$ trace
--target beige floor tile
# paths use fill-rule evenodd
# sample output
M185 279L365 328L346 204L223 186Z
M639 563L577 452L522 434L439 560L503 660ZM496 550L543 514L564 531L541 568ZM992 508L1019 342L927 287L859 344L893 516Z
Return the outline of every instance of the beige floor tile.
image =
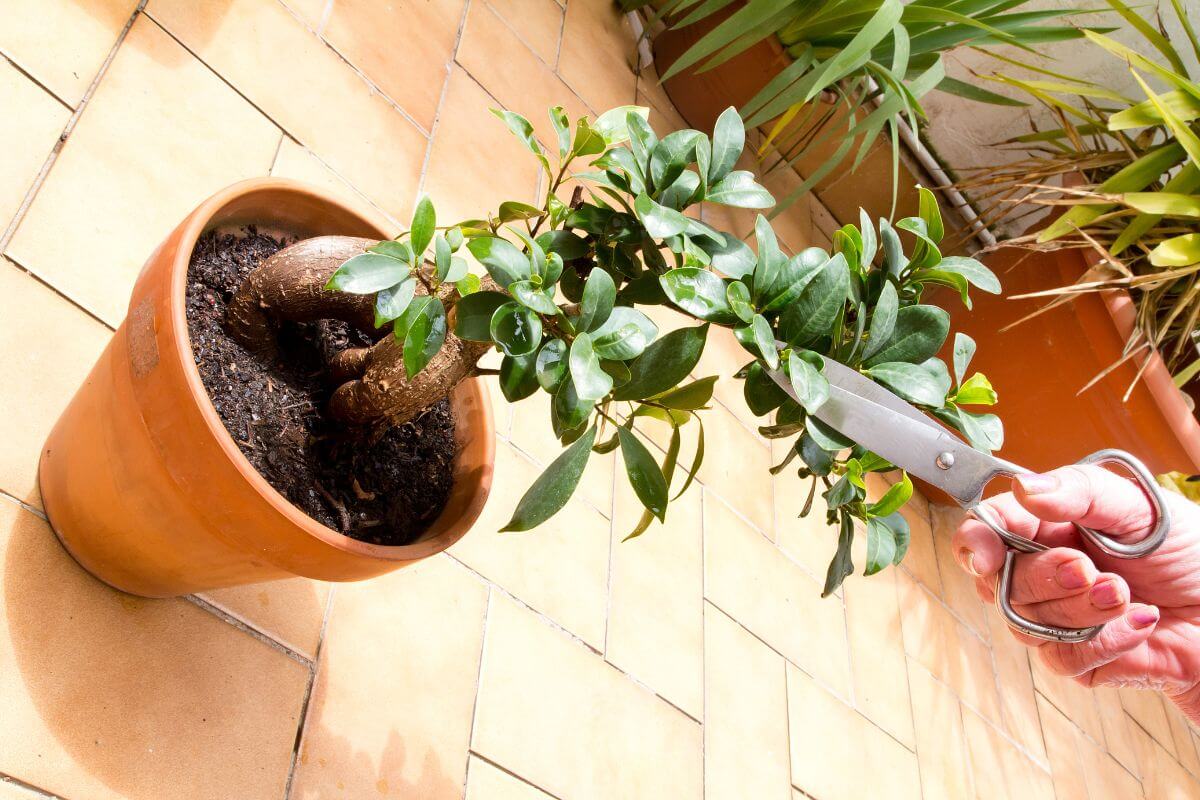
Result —
M720 501L706 491L704 500L705 562L706 598L792 662L800 666L842 697L849 697L849 668L843 607L837 598L820 598L820 585L786 557L770 542L743 522Z
M900 571L897 576L906 652L915 658L937 678L952 688L967 704L983 713L990 720L999 724L1001 719L1000 704L990 651L984 643L973 634L906 574Z
M549 153L553 164L557 158L557 137L548 115L548 109L553 106L562 106L573 124L580 116L591 116L588 108L549 66L518 35L517 31L528 32L519 24L511 27L492 6L485 2L471 4L455 60L505 107L526 117L533 125L537 135ZM523 4L539 9L544 5L558 7L554 0L522 0Z
M945 532L949 535L934 535L933 541L942 584L942 596L946 603L969 627L982 636L987 637L989 628L987 617L990 608L984 606L977 593L973 578L958 566L952 551L952 534L965 514L960 509L943 506L932 506L931 511L932 529Z
M772 477L769 470L772 465L770 448L765 441L738 421L724 406L714 405L708 410L700 412L705 430L705 455L697 478L710 490L722 498L768 537L773 537L774 513ZM680 463L691 465L692 452L686 452L686 444L685 451L681 452Z
M910 541L909 548L902 563L903 568L937 595L942 596L943 581L940 574L935 539L951 536L953 531L933 530L930 516L923 513L916 505L910 504L901 511L910 526Z
M321 31L327 8L331 10L336 0L281 0L284 4L294 13L311 29L316 32Z
M1132 722L1124 710L1118 689L1100 687L1093 690L1093 694L1100 719L1104 742L1107 750L1122 766L1136 777L1139 775L1137 758L1129 728Z
M1194 775L1200 775L1200 758L1197 757L1197 753L1191 730L1186 719L1171 702L1164 700L1164 706L1174 741L1176 756L1182 766Z
M448 222L481 217L490 211L494 213L502 201L533 202L536 196L540 166L537 160L489 109L497 104L462 68L453 66L438 124L432 140L423 189L435 202L440 218Z
M1141 800L1143 793L1140 781L1102 748L1077 731L1077 743L1080 753L1089 800Z
M7 0L0 8L0 52L11 59L73 108L77 105L96 76L138 4L137 0L93 0L83 3L72 0Z
M277 798L283 794L309 671L290 657L185 600L146 600L115 592L83 572L62 549L44 522L9 500L0 498L0 547L5 571L0 587L0 707L5 711L0 731L0 772L65 797L133 800Z
M800 479L791 467L773 477L776 502L775 535L777 545L805 569L823 586L830 562L837 551L838 526L827 524L820 485L808 515L799 516L806 503L812 479ZM791 441L779 440L773 444L774 461L780 462L791 445Z
M362 79L357 73L275 0L230 0L222 4L194 3L187 0L153 0L148 12L247 98L379 206L398 219L409 219L427 146L425 135Z
M1030 660L1035 689L1093 739L1098 742L1104 741L1104 730L1094 693L1072 680L1052 674L1042 663L1041 659L1032 654Z
M920 769L924 800L957 800L971 796L971 779L967 749L962 723L960 704L953 692L917 663L910 660L908 664L908 680L913 704L916 747Z
M318 187L330 193L343 202L355 208L363 207L365 213L385 219L384 232L394 236L401 232L405 227L372 204L369 200L334 172L309 150L289 137L284 135L270 173L274 176L294 179Z
M215 191L235 181L268 172L279 138L279 130L146 17L138 18L10 243L7 254L112 325L123 319L131 285L151 252L194 207Z
M1037 704L1045 737L1045 744L1052 775L1056 796L1060 798L1084 798L1088 796L1085 774L1077 739L1082 738L1073 724L1045 699L1039 696Z
M906 663L899 605L895 580L896 570L889 569L867 578L858 573L846 579L844 590L855 704L861 713L911 750L914 746L912 711L907 682L900 679L905 675Z
M701 487L694 482L685 495L670 504L665 524L654 523L638 538L622 542L641 517L644 510L624 476L617 484L613 526L609 609L605 658L695 718L703 718L703 662L704 658L702 532ZM683 473L677 473L675 488L682 485Z
M816 798L866 798L870 797L917 798L922 796L917 756L818 685L800 670L789 665L787 671L788 714L790 731L791 777L793 785Z
M788 714L784 659L711 604L704 609L704 744L705 800L753 798L787 798L790 789Z
M202 594L202 599L310 659L315 657L325 616L326 607L330 592L330 584L303 578L295 578L280 581L219 589Z
M482 674L471 749L556 796L584 800L621 797L700 798L702 789L701 726L526 609L499 594L493 594L487 629Z
M1119 693L1126 712L1168 752L1174 757L1178 757L1175 741L1172 733L1165 706L1166 702L1158 692L1145 690L1129 689L1120 689Z
M754 359L736 339L731 329L711 327L701 358L692 372L695 377L718 376L718 380L714 387L714 397L728 410L744 424L752 428L770 423L767 417L756 417L748 408L744 398L744 382L733 377L738 370Z
M1055 800L1055 787L1050 774L1036 765L979 715L967 708L963 708L963 722L971 761L975 795L978 800L1002 799L1013 800Z
M5 442L0 454L0 489L40 508L36 477L37 463L42 445L61 412L86 377L111 335L102 325L6 260L0 258L0 371L8 377L0 384L0 441Z
M505 444L497 443L495 482L488 503L472 531L448 552L600 651L603 647L606 611L610 524L608 520L582 502L573 499L560 513L539 527L522 533L497 533L509 521L518 501L541 471Z
M1178 800L1200 797L1200 783L1192 776L1157 742L1138 726L1131 726L1131 733L1139 759L1143 791L1146 798L1154 800Z
M340 586L335 595L299 753L291 798L302 800L337 797L458 798L462 796L488 597L487 586L446 556L439 556L371 581Z
M510 440L519 448L541 466L548 465L562 453L564 447L554 435L551 420L551 396L540 391L534 395L511 405L511 421ZM617 467L622 462L618 451L608 454L591 454L576 495L606 517L611 517L615 479L622 484L628 484L623 466ZM494 393L503 397L497 387ZM612 435L610 428L606 436Z
M998 614L989 614L987 619L990 629L990 641L999 684L1004 730L1030 753L1038 758L1044 758L1045 752L1034 687L1028 648L1016 640Z
M633 103L636 95L636 75L630 65L636 48L635 37L615 4L588 2L572 2L567 4L558 72L597 114L613 107Z
M556 65L564 20L564 8L555 0L486 0L493 8L537 55L544 62L552 68Z
M335 0L323 32L324 38L427 131L432 129L448 67L453 55L466 0Z
M0 777L0 800L46 800L47 796L40 792L27 788L7 779Z
M57 143L60 135L70 116L70 111L8 63L0 59L0 108L21 110L21 114L6 114L0 117L0 145L5 155L0 162L0 230L6 229L15 215L43 165Z
M472 755L468 767L466 794L466 800L552 800L551 796L522 780L498 768L484 760Z

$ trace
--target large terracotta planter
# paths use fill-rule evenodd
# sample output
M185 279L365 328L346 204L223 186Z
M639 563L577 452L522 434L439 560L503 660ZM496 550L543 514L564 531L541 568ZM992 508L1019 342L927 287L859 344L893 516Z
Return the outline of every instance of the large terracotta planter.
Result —
M996 410L1005 423L1005 443L999 456L1039 472L1072 462L1096 450L1111 447L1127 450L1142 459L1154 474L1175 470L1200 474L1200 425L1156 352L1148 356L1150 362L1127 402L1122 399L1146 356L1127 361L1085 392L1077 392L1098 374L1121 358L1125 341L1133 329L1135 312L1132 298L1124 291L1087 293L1006 331L1001 329L1043 306L1047 299L1010 300L1005 297L1072 284L1091 265L1081 249L1041 253L1006 248L984 258L1002 281L1004 298L973 292L974 310L967 312L947 297L940 300L952 312L952 329L972 335L979 347L970 369L985 372L1000 395Z
M209 398L194 363L185 320L186 271L196 239L206 230L256 224L262 229L305 237L333 234L386 238L382 223L344 205L316 189L285 180L259 179L237 184L214 195L187 217L151 256L134 287L127 317L49 436L40 461L40 487L50 523L66 549L88 571L110 585L137 595L160 597L295 576L334 581L359 580L384 573L443 551L465 534L480 513L491 487L494 453L494 427L486 389L481 380L465 381L452 394L460 450L455 469L454 487L446 508L418 543L392 547L358 542L320 524L293 506L258 474L228 435Z

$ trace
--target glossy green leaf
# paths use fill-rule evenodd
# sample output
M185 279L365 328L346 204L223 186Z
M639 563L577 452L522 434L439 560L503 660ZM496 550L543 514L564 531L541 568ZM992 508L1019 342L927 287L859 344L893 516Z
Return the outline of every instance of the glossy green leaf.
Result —
M585 284L576 326L579 330L588 331L596 329L607 321L612 311L616 298L616 286L611 276L603 269L593 268Z
M414 254L418 260L425 252L433 238L436 225L436 216L434 206L428 196L422 196L416 205L409 232L409 241Z
M464 275L455 282L455 288L459 295L464 298L472 294L478 293L482 287L482 283L480 279L477 275L466 272L466 265L464 261L462 268ZM455 257L455 261L461 260Z
M653 397L655 402L671 409L682 410L696 410L706 407L711 401L715 382L718 380L717 376L709 376Z
M835 555L829 565L821 597L827 597L837 590L846 577L853 574L854 568L852 557L853 538L855 530L852 516L842 513L840 517L838 545Z
M368 252L352 257L339 266L326 284L325 289L357 294L369 294L386 289L399 283L411 274L409 265L395 258L381 254Z
M517 113L501 109L492 108L491 112L505 122L511 132L524 143L527 148L537 156L548 172L549 165L545 155L537 141L533 127L529 120Z
M659 204L644 193L637 196L634 206L639 218L649 235L656 239L665 239L683 232L689 228L689 219L678 211Z
M976 259L956 256L948 256L941 259L935 266L937 270L953 272L960 274L970 283L985 292L992 294L999 294L1001 290L1000 281L992 271Z
M703 320L725 324L732 323L737 318L729 304L724 281L718 276L708 270L692 267L686 267L671 270L660 277L660 283L670 301L691 315Z
M761 209L769 208L775 206L775 200L769 191L755 181L753 173L743 170L734 170L716 183L710 183L705 199L711 202L740 208Z
M742 278L752 273L756 264L756 257L754 251L744 242L738 239L731 234L723 234L723 242L715 244L707 249L711 259L711 266L718 271L730 278L737 279Z
M744 398L748 407L755 416L763 416L781 406L788 398L787 394L779 387L758 362L753 362L747 372L743 389Z
M729 306L738 318L744 322L751 322L756 312L751 302L750 291L743 282L733 281L726 285L726 298Z
M959 387L953 398L954 402L964 405L994 405L997 401L997 394L986 377L981 373L975 373Z
M944 227L937 199L931 191L924 187L918 187L919 201L919 217L925 221L928 236L936 243L941 242L944 234Z
M501 293L492 291L478 291L462 297L455 306L455 319L454 334L462 339L484 342L492 341L491 328L491 320L496 310L502 306L511 302L509 297Z
M592 125L592 129L596 131L603 139L605 144L609 146L623 142L629 139L628 116L631 112L638 115L643 119L648 119L650 108L633 105L626 105L613 108L601 114Z
M516 300L526 307L539 313L551 316L555 315L558 310L552 298L538 286L528 280L514 282L508 286L508 290Z
M900 276L909 263L908 258L904 255L903 247L898 235L890 224L885 219L879 219L879 232L884 255L883 266L888 273L894 276Z
M536 392L539 386L535 365L536 357L531 353L521 356L506 356L502 359L499 377L499 383L503 394L508 402L517 402L530 396Z
M899 300L894 284L887 280L883 286L878 300L871 314L869 330L867 342L863 350L863 359L869 359L887 344L891 338L894 331L899 307Z
M953 361L955 381L955 385L961 385L967 369L976 351L976 343L973 338L963 332L956 332L953 349Z
M376 244L369 248L367 252L376 253L394 258L411 265L414 261L413 251L407 242L397 241L384 241Z
M1150 256L1151 264L1158 267L1184 267L1200 262L1200 234L1193 233L1178 236L1165 240L1152 249Z
M755 314L752 319L750 327L752 335L752 339L759 354L769 367L773 369L777 368L779 364L778 350L770 324L762 314Z
M619 427L618 433L623 460L629 481L642 505L661 521L665 519L668 491L667 484L658 465L649 451L632 431Z
M641 400L671 389L685 379L699 361L707 338L708 324L698 327L682 328L671 332L649 345L643 353L630 364L630 381L614 390L614 398L618 400Z
M374 326L378 328L402 315L415 295L416 279L410 275L394 286L379 291L376 296L374 307Z
M950 377L943 361L935 358L931 358L919 365L906 362L888 362L876 364L867 370L867 374L874 380L886 386L903 398L910 402L939 409L944 404L951 385Z
M837 452L853 446L853 442L836 430L822 422L816 416L810 416L805 420L806 430L816 443L829 452Z
M548 109L548 114L556 133L559 157L564 158L570 153L572 142L569 119L562 106L555 106Z
M830 260L830 254L820 247L809 247L789 259L784 260L775 272L775 276L771 285L760 287L760 307L764 313L782 311L792 305L806 289L809 283L825 266Z
M650 175L654 187L661 191L672 185L682 174L686 166L694 160L695 142L702 134L696 130L682 129L668 134L657 142L652 151L650 161ZM699 179L696 175L696 184L698 187Z
M562 339L551 339L544 344L538 353L535 364L536 375L539 385L548 393L554 394L568 373L568 346Z
M486 269L489 274L501 287L506 288L515 281L528 280L531 276L530 262L528 256L508 240L494 236L481 236L470 240L467 244L468 250Z
M552 406L552 418L555 428L555 435L560 438L567 432L578 428L586 422L594 407L595 401L580 396L568 371L566 378L561 382L556 392Z
M521 499L510 521L500 531L526 531L543 523L563 508L577 487L586 466L596 435L596 430L593 426L558 456L534 483Z
M600 362L593 348L591 337L586 333L579 333L571 344L569 356L569 370L578 396L585 400L597 400L607 395L612 388L613 380L601 367Z
M413 300L394 328L397 338L403 338L403 358L407 376L410 380L426 366L442 347L447 333L447 326L445 308L439 299L422 296Z
M818 367L792 350L787 361L787 370L790 383L799 401L808 413L815 413L829 397L829 383ZM812 354L810 359L821 362L820 356Z
M839 253L828 260L806 285L795 302L788 306L780 316L779 327L781 337L790 344L798 346L808 345L822 336L827 336L835 320L846 302L850 288L849 273L844 255Z
M707 175L708 183L711 186L720 182L732 171L745 146L745 128L741 117L733 106L725 109L719 116L714 127L710 162Z
M613 308L606 321L591 332L592 343L596 353L600 358L624 361L639 356L657 336L658 328L644 313L625 306L618 306Z
M1003 426L999 418L993 414L980 414L967 411L954 405L950 405L935 411L935 416L961 432L973 447L984 452L990 452L1000 449L1003 443Z
M878 240L869 216L864 209L860 208L860 224L859 228L862 239L862 250L860 256L860 262L864 267L872 265L878 247Z
M539 245L548 253L558 253L564 262L585 258L588 254L590 246L584 238L565 230L556 230L541 234L536 239Z
M894 534L891 528L878 518L869 518L866 525L867 529L867 549L865 575L875 574L893 563L896 553L896 543Z
M863 362L868 366L889 362L902 362L919 363L933 356L939 351L949 332L949 314L941 308L929 305L917 305L900 308L896 314L896 319L892 334L883 346Z
M797 448L801 459L813 474L819 476L826 476L831 473L833 465L833 456L818 444L806 430L799 438Z
M914 489L912 482L907 473L902 473L902 479L890 487L878 501L868 506L867 511L869 515L877 517L885 517L900 510L912 496Z
M536 313L516 302L507 302L496 309L491 319L489 329L491 339L497 343L506 355L517 356L532 353L541 342L542 322Z
M536 219L543 214L542 209L522 202L514 201L506 201L501 203L498 209L496 218L500 223Z

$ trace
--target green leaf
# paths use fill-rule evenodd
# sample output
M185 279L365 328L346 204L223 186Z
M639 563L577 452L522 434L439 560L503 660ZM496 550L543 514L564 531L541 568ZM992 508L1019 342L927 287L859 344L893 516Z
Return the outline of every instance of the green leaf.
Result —
M591 338L587 333L579 333L571 344L569 359L569 368L578 396L584 400L597 400L607 395L612 388L613 378L602 369L598 358L593 350Z
M489 329L491 339L497 343L506 355L519 356L533 352L541 342L542 324L537 314L516 302L507 302L496 309L491 319Z
M625 306L618 306L613 308L607 320L591 332L591 339L596 353L600 358L624 361L639 356L657 336L658 328L644 313Z
M862 251L860 255L860 263L865 267L869 267L873 262L878 246L878 242L874 228L871 223L870 218L864 209L860 208L860 233L862 240Z
M775 200L769 191L755 181L753 173L743 170L735 170L727 175L718 182L710 184L705 200L712 202L735 207L755 209L769 208L775 205Z
M787 370L791 385L799 401L808 413L815 413L829 397L829 383L821 371L820 366L814 365L811 361L821 362L821 357L810 351L804 351L810 358L805 358L793 351L788 355Z
M725 284L721 278L708 270L692 267L685 267L671 270L660 276L660 282L668 298L677 306L693 316L703 320L725 324L734 322L737 318L729 304Z
M536 375L539 385L547 392L552 394L556 392L562 381L568 375L568 346L562 339L550 339L539 351L535 363Z
M896 543L894 534L890 527L881 520L875 517L867 519L867 560L864 575L874 575L894 562L896 552Z
M549 117L556 132L558 148L559 159L565 158L571 151L571 136L569 119L562 106L553 106L548 111Z
M665 519L668 491L666 480L650 452L631 431L621 427L617 429L624 463L629 481L642 505L661 521Z
M665 483L669 487L674 474L681 443L679 427L673 424L670 443L660 469ZM651 511L645 510L634 530L622 539L622 543L643 534L655 518ZM613 438L619 440L619 434Z
M795 302L785 309L779 318L779 327L782 338L790 344L798 346L806 345L821 337L828 335L835 320L845 304L850 288L849 270L844 254L838 253L828 260L807 284Z
M853 446L853 442L831 427L822 422L816 416L810 416L805 421L806 429L815 442L828 452L837 452Z
M455 306L455 319L454 332L459 338L472 341L487 342L492 341L491 320L496 310L511 301L506 295L491 291L478 291L462 297Z
M1200 234L1193 233L1177 236L1164 240L1153 249L1150 254L1150 261L1153 266L1162 267L1184 267L1200 262Z
M755 315L755 311L751 302L750 291L743 282L733 281L726 286L726 297L729 306L740 320L749 323Z
M744 149L745 141L745 129L743 121L735 108L730 106L722 112L715 123L712 140L711 157L707 175L708 185L717 184L730 173Z
M778 350L770 324L762 314L755 314L752 319L749 328L752 340L759 355L771 369L776 369L779 364Z
M933 242L940 243L944 234L944 228L937 199L933 193L927 188L918 186L919 200L919 215L926 223L927 234Z
M696 140L703 135L694 130L684 129L667 134L653 148L650 160L650 173L653 186L660 192L673 184L683 173L687 165L693 161ZM696 175L696 186L700 181Z
M735 279L740 279L752 273L756 264L756 257L753 250L744 242L738 239L731 234L723 234L724 241L706 249L711 259L711 266L728 277Z
M1160 191L1155 192L1126 193L1120 196L1124 204L1141 212L1163 216L1182 217L1200 217L1200 196Z
M577 122L575 139L572 148L572 156L585 156L598 154L603 152L607 146L603 135L591 126L586 118L580 118Z
M942 408L951 386L949 374L943 362L935 358L931 358L920 364L914 364L906 362L888 362L876 364L867 370L869 377L886 386L902 397L910 402L935 408Z
M526 531L543 523L563 508L577 487L586 466L596 435L596 429L593 425L588 431L557 457L534 483L521 499L510 521L500 531Z
M783 261L775 272L775 277L770 286L762 286L760 293L760 306L764 313L784 310L797 300L811 281L830 260L830 254L820 247L808 247L790 259Z
M528 256L506 239L494 236L480 236L469 241L466 246L473 256L484 266L491 277L505 289L515 281L528 280L531 276L530 262Z
M356 294L370 294L396 285L410 275L410 265L389 256L368 252L353 257L344 262L332 275L324 288L328 290L333 290Z
M789 400L787 395L767 374L760 363L756 361L751 364L747 372L743 389L744 398L748 407L755 416L762 416L781 406L784 402Z
M852 550L854 531L853 517L843 512L840 516L839 536L836 554L829 565L821 597L827 597L835 591L840 586L844 579L853 573Z
M376 295L374 309L374 326L378 328L402 315L412 300L415 292L416 280L410 275L399 283L391 287L379 291Z
M381 254L402 261L407 264L414 264L414 258L413 253L408 243L399 241L382 241L368 248L368 252Z
M517 281L509 285L508 289L514 298L523 305L537 312L552 316L556 314L558 310L551 297L530 281Z
M548 253L557 253L561 258L565 262L587 257L589 250L589 243L583 238L566 230L554 230L539 235L535 241Z
M449 260L449 267L444 276L438 279L448 283L457 283L468 277L468 273L469 267L465 259L455 256L451 256Z
M642 193L637 196L634 207L637 214L648 234L655 239L665 239L683 232L689 227L690 222L688 218L678 211L659 204L653 200L646 194Z
M596 401L580 397L569 372L555 393L552 409L552 419L555 424L555 435L561 439L565 433L578 428L586 422L594 407Z
M955 403L966 405L994 405L997 401L997 394L986 377L981 373L976 373L963 383L952 398Z
M594 330L607 321L613 309L616 297L616 286L611 276L603 269L593 268L586 281L580 306L580 311L576 326L579 330L588 331Z
M917 284L941 284L952 288L957 291L963 304L969 311L972 307L972 302L969 296L969 284L965 277L959 273L934 269L918 269L913 272L910 277L911 282Z
M933 411L935 416L960 431L974 448L987 453L1000 449L1003 443L1003 427L999 418L993 414L979 414L970 412L951 404L944 408Z
M879 232L884 254L883 265L889 274L899 277L909 262L903 251L903 247L898 235L887 220L879 219Z
M648 346L641 356L630 364L630 381L614 390L614 398L618 400L640 400L659 394L676 386L690 373L700 359L707 338L708 324L697 327L683 328L670 332Z
M892 561L892 565L899 565L906 554L911 538L910 528L907 520L897 511L889 515L876 518L882 523L888 527L892 532L895 545L895 551Z
M882 348L876 351L863 362L868 366L888 362L902 362L919 363L933 356L939 351L949 332L949 315L944 309L929 305L914 305L898 309L892 334Z
M878 501L868 506L867 511L869 515L876 517L886 517L902 508L912 496L914 489L912 482L907 473L902 473L902 479L890 487Z
M444 237L439 234L435 238L434 242L435 258L435 274L438 281L442 282L447 280L450 274L452 255L449 243Z
M976 344L972 337L962 332L956 332L953 350L953 360L955 380L955 385L961 385L966 370L976 351Z
M516 402L530 396L536 392L539 386L535 364L536 358L533 353L520 356L505 356L502 360L499 377L499 383L503 394L508 402Z
M428 196L422 196L416 205L409 232L409 241L415 258L418 263L432 240L436 225L436 218L434 206Z
M464 275L455 282L455 287L460 297L464 298L472 294L478 293L481 289L482 285L480 278L476 275L465 272L466 266L464 261L463 266ZM460 260L455 257L455 261Z
M890 339L895 328L899 304L898 296L894 285L889 281L885 281L878 300L871 316L868 339L863 351L863 358L868 359L880 350Z
M403 358L407 376L410 380L426 366L442 347L447 331L445 308L439 299L422 296L411 303L402 318L405 330L401 336L401 321L397 322L395 330L397 338L403 338Z
M505 122L511 132L521 140L529 150L537 156L548 172L549 164L537 141L532 124L523 116L514 112L492 108L491 112Z
M683 410L696 410L706 407L712 399L714 385L717 380L717 376L709 376L680 387L658 395L653 398L655 402L672 409Z
M991 270L975 259L956 256L948 256L943 258L934 266L938 270L952 272L960 274L970 283L985 292L992 294L999 294L1001 290L1001 285L998 278Z
M649 108L633 105L626 105L613 108L601 114L590 127L603 138L605 145L610 146L628 140L630 135L627 121L629 113L634 113L648 121Z
M798 440L797 447L801 458L813 474L822 477L830 474L833 466L833 459L831 454L819 445L806 430Z
M497 214L497 220L502 223L534 219L542 215L542 209L522 202L514 201L505 201L500 204Z

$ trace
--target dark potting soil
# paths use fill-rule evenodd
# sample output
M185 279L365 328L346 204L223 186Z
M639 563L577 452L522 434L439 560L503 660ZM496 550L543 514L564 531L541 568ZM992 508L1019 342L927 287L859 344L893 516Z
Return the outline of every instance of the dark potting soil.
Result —
M200 238L191 256L187 290L187 321L194 357L205 386L224 425L249 461L276 490L315 520L356 539L377 544L397 545L415 542L444 507L453 484L452 468L456 452L454 419L448 400L438 402L412 421L381 434L348 433L323 414L333 388L324 375L328 357L347 346L371 345L371 338L341 321L283 324L278 331L279 358L270 364L241 347L223 329L227 305L246 276L263 261L290 242L265 236L250 226L239 235L208 233Z

